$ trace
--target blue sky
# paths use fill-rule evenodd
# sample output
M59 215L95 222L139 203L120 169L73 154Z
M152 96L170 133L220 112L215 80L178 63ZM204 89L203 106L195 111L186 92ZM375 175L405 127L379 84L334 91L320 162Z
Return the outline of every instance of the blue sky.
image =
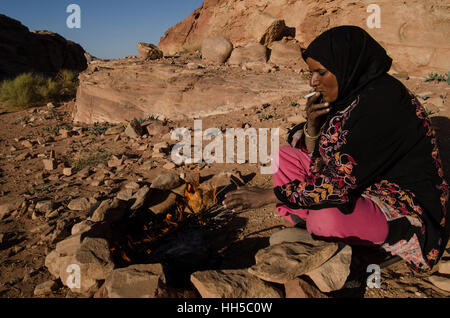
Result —
M85 50L96 57L107 59L118 58L130 55L137 55L136 42L144 42L158 44L165 31L187 17L196 9L202 5L203 0L68 0L0 0L0 13L20 21L24 25L31 30L46 30L58 33L66 38L82 45ZM70 14L65 11L69 4L78 4L81 9L81 29L71 29L67 27L66 21Z

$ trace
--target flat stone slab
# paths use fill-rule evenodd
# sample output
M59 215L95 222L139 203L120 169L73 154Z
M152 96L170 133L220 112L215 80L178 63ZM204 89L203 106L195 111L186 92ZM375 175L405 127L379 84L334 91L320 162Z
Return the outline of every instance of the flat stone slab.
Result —
M279 290L260 279L252 275L245 269L241 269L237 270L211 270L195 272L191 276L191 281L203 298L281 298L282 294Z
M250 273L266 281L284 284L292 280L317 268L324 263L334 255L338 249L338 244L325 242L315 246L310 244L293 242L286 242L280 244L274 245L258 251L255 256L256 264L248 269Z

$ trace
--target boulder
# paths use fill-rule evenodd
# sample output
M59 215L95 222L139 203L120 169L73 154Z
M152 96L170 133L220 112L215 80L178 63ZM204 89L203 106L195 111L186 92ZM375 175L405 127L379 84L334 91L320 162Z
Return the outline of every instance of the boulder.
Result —
M327 261L338 249L338 245L334 243L328 243L324 242L320 245L312 245L293 242L286 242L280 244L274 245L258 251L255 256L256 264L248 269L250 273L266 281L283 284L315 269Z
M137 44L137 48L140 55L142 59L147 60L154 60L162 58L164 57L163 51L153 44L138 42Z
M191 276L191 282L203 298L281 298L283 293L273 286L254 276L244 269L239 269L237 270L211 270L195 272Z
M267 48L259 43L249 42L244 46L235 48L231 54L228 63L231 65L243 65L247 63L267 63L268 53Z
M73 292L91 295L99 289L99 281L103 280L114 270L114 264L111 258L108 242L104 239L100 238L94 238L86 237L81 244L75 253L60 269L60 277L63 284L69 287ZM71 277L71 272L66 269L70 265L74 265L79 267L80 271L80 286L70 286L69 280ZM65 266L66 270L61 270Z
M282 39L284 40L273 42L270 47L271 51L270 58L269 62L281 66L292 66L301 65L304 70L307 70L308 68L302 57L302 48L299 42L295 40L288 41L286 37Z
M202 58L210 62L220 64L225 62L229 58L231 53L233 49L233 44L229 40L222 36L217 36L207 40L203 43L201 53L202 51Z
M103 297L114 298L154 298L158 295L159 289L165 282L165 277L161 264L140 264L138 265L133 265L125 268L117 269L111 272L106 279L102 289L104 288L104 292Z
M315 284L322 292L330 292L334 291L339 290L343 287L350 273L350 266L352 253L352 249L349 245L345 245L342 249L339 250L336 254L323 264L317 268L310 271L306 274Z
M152 64L150 69L146 64L133 65L133 60L121 60L117 61L102 61L98 63L98 71L92 72L87 70L79 75L80 84L77 90L76 104L73 110L73 122L91 124L104 122L119 124L138 118L146 118L151 114L173 120L193 118L222 114L267 103L277 103L288 97L310 89L308 83L294 72L283 74L283 81L275 80L272 74L243 74L236 72L211 72L211 67L197 70L180 69L180 65L158 62ZM134 139L140 134L131 132Z
M258 42L266 46L275 41L280 39L285 29L286 25L284 20L275 18L267 13L260 10L256 10L250 17L247 25L248 29L247 31L250 36Z

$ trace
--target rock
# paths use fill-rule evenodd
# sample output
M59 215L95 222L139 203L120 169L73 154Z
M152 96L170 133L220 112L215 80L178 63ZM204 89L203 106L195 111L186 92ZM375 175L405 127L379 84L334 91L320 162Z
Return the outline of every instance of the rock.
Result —
M73 172L72 173L72 168L64 168L63 170L63 174L66 176L71 176Z
M34 290L34 296L41 296L50 294L54 291L58 289L58 285L55 281L51 280L49 281L47 281L36 286Z
M70 273L63 271L60 272L61 281L74 292L82 294L92 294L98 290L99 281L105 279L114 270L114 264L111 258L109 246L106 240L101 238L94 238L86 237L70 260L71 264L79 266L80 272L80 288L73 286L69 286Z
M308 91L309 85L294 72L283 74L283 81L274 81L272 74L261 74L261 76L244 76L236 72L212 72L208 69L191 70L185 69L181 73L178 65L172 65L165 63L153 63L150 68L145 63L131 67L115 65L110 62L100 62L100 71L93 73L86 71L79 75L80 84L77 90L76 104L73 113L74 121L89 124L97 122L106 122L118 124L137 118L145 118L149 114L174 120L222 114L226 114L234 110L241 110L243 105L254 105L266 103L276 103L298 91ZM170 140L171 135L167 133L163 136ZM155 125L159 125L159 121L152 121ZM95 83L104 83L101 86ZM139 76L135 78L138 71Z
M442 274L450 274L450 258L446 257L442 257L438 264L438 272Z
M112 223L121 220L126 212L126 202L122 201L117 198L113 199L108 199L102 202L98 207L88 219L93 222L103 222Z
M80 232L73 235L72 235L56 244L55 251L61 256L70 256L75 254L75 253L79 248L82 242L82 232L81 234Z
M222 36L217 36L206 40L203 42L201 52L202 50L202 58L210 62L216 63L220 64L225 62L229 58L231 53L233 49L233 44L229 40Z
M152 44L140 42L137 43L137 48L140 55L142 59L147 60L154 60L163 58L163 51L162 51L156 46Z
M105 135L114 135L122 133L124 131L123 126L117 126L109 128L105 131Z
M25 147L28 148L31 148L29 149L33 148L33 145L30 141L26 140L24 142L23 140L21 144Z
M262 44L267 46L271 43L280 39L285 29L286 25L284 20L278 19L260 10L256 10L251 17L250 15L249 21L247 25L249 28L248 33L258 42Z
M427 279L435 286L445 291L450 292L450 277L436 274L434 274Z
M43 159L44 169L50 171L51 171L55 170L57 166L56 161L55 159Z
M13 78L20 74L31 72L55 76L61 69L67 69L79 72L87 68L87 62L84 55L85 51L81 46L71 41L67 40L58 34L46 31L36 31L30 32L28 28L23 25L18 21L4 15L0 15L0 21L1 29L5 31L0 34L0 42L2 45L4 53L0 59L0 81L6 78Z
M167 170L172 170L176 168L176 165L172 162L168 162L170 163L167 163L162 167Z
M157 153L162 153L167 154L169 152L170 148L169 144L166 142L162 142L155 144L153 147L154 152Z
M22 153L16 156L16 160L18 161L22 161L26 159L31 157L31 155L28 151L23 153Z
M289 281L285 284L285 297L288 298L329 298L320 291L317 287L301 278L296 278L296 279Z
M156 121L151 121L153 122L145 126L145 128L147 131L148 135L153 136L159 136L164 135L169 133L170 131L169 127L162 125L160 122Z
M140 209L144 204L147 199L147 194L149 193L150 189L148 186L145 186L140 189L133 195L132 200L134 199L134 202L131 207L130 210L134 211Z
M126 184L125 187L126 189L137 190L141 187L140 186L138 183L134 182L130 182Z
M89 220L84 220L72 226L71 233L72 235L81 234L87 232L92 229L94 222L93 222Z
M180 178L178 174L172 173L163 173L158 176L152 183L150 187L151 188L152 188L163 190L171 190L180 186L183 182Z
M287 242L280 244L274 245L258 251L255 256L256 264L248 269L250 273L264 280L283 284L313 270L321 265L331 257L338 250L338 245L334 243L326 243L316 246L293 242L291 243Z
M277 41L272 43L270 47L271 51L270 58L270 62L277 65L290 66L301 65L305 69L307 69L307 65L303 60L301 52L302 48L298 41L289 41L285 38L281 41Z
M120 159L115 156L112 156L112 159L109 160L107 164L108 164L108 167L113 168L117 168L123 165L123 159L124 158Z
M133 190L131 189L125 189L117 193L116 198L124 201L128 201L132 198L133 194Z
M136 138L140 137L145 134L144 133L143 129L139 122L135 119L133 119L127 126L125 130L125 133L128 137L136 139Z
M329 292L339 290L343 287L350 273L350 267L352 252L352 248L347 245L340 250L336 254L323 264L317 268L312 270L306 273L306 274L315 284L322 292Z
M161 214L170 211L176 206L176 202L177 196L173 193L169 193L167 197L161 202L155 205L150 204L149 209L155 214Z
M368 7L366 3L342 0L326 1L286 1L263 1L245 0L227 4L222 1L210 1L206 2L184 20L169 29L161 40L158 46L168 54L179 51L184 47L192 47L199 46L205 39L218 34L225 36L233 43L243 43L253 37L254 29L264 30L263 23L256 24L253 19L261 9L271 14L275 19L284 20L287 26L283 35L290 35L296 39L305 47L316 37L324 31L338 25L359 25L367 31L386 48L393 60L393 71L397 73L407 72L412 76L426 76L431 72L442 74L448 73L448 49L441 43L447 43L450 26L448 19L442 12L446 12L447 8L445 2L441 1L434 6L424 6L421 0L410 0L406 9L403 1L398 0L382 3L382 28L372 28L366 21L370 15L367 11ZM413 15L421 18L419 22L410 20Z
M0 220L1 220L7 217L12 212L20 208L24 202L24 199L17 199L1 204L0 205Z
M229 59L228 63L231 65L243 65L250 62L254 62L265 63L267 62L268 54L267 48L259 43L250 42L242 47L238 47L234 49Z
M113 270L106 279L104 285L105 292L103 296L110 298L155 298L158 294L161 284L165 283L165 277L161 264L141 264L137 265L134 265L124 268Z
M54 202L51 200L45 200L43 201L37 202L35 208L38 211L44 213L52 212L55 206Z
M77 211L85 211L89 210L91 205L88 199L83 197L82 198L78 198L70 201L69 205L68 203L68 207L70 210Z
M281 298L282 294L279 290L249 273L244 269L239 269L237 270L221 270L219 271L211 270L195 272L190 277L191 282L203 298Z
M288 227L288 228L278 231L271 235L269 239L270 246L280 244L286 242L298 242L315 245L319 245L323 242L316 240L314 240L309 232L305 229L294 227Z

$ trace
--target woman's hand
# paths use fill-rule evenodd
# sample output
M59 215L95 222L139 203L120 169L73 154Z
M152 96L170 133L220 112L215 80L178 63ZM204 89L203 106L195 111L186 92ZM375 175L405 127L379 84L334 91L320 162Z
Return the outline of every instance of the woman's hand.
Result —
M316 104L322 94L318 92L313 96L309 98L306 105L307 125L307 131L310 136L316 136L319 132L325 118L324 115L328 114L330 110L329 103L324 103Z
M236 190L225 195L225 199L223 202L224 208L230 209L234 212L238 212L243 211L249 209L254 209L259 208L268 204L276 203L278 200L274 193L273 189L263 189L252 187L254 188L239 188Z

